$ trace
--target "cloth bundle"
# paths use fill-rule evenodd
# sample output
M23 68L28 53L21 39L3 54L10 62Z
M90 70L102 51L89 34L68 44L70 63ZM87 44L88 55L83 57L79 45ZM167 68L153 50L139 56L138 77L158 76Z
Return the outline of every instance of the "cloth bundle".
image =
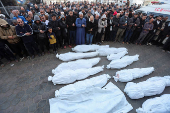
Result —
M145 96L151 96L159 94L161 94L164 90L166 86L170 86L170 76L166 76L162 77L154 77L150 78L145 81L137 83L129 82L127 83L125 87L124 92L126 92L128 96L132 99L139 99L144 97Z
M72 47L72 51L78 52L82 52L80 53L84 52L95 51L101 48L109 48L109 45L105 45L101 46L97 45L79 45L75 46L73 49Z
M140 108L136 109L136 112L139 113L170 113L170 94L165 94L159 97L157 97L150 99L146 100L142 105L142 108Z
M110 81L105 87L101 89L100 87L93 87L83 90L80 92L76 92L72 95L64 98L62 97L60 97L49 99L50 107L50 113L72 113L70 112L79 113L119 113L126 113L133 109L133 108L127 101L124 95L119 88L112 83Z
M107 59L110 60L116 60L121 58L127 54L129 53L127 51L123 51L115 54L111 54L107 56Z
M54 69L52 71L53 74L59 73L59 72L67 70L74 70L84 68L90 68L95 65L98 64L101 59L98 57L97 58L87 59L80 59L75 61L71 61L66 63L67 62L62 63L59 65Z
M104 74L102 75L88 79L82 80L84 81L79 81L73 84L67 85L63 87L58 90L55 91L55 95L56 97L60 96L65 97L66 95L66 97L70 95L72 95L77 92L82 92L80 91L85 90L92 87L98 87L102 88L105 84L106 86L107 81L111 78L108 74Z
M57 53L56 57L63 61L69 61L83 58L86 58L98 56L99 53L97 52L81 53L67 52L69 53L60 54L59 56Z
M124 56L123 58L116 60L111 61L109 65L108 64L106 68L108 69L112 68L110 69L120 69L125 67L131 64L135 61L138 61L139 59L139 55L136 55L132 56Z
M101 48L98 50L96 51L99 52L99 56L107 56L111 54L117 53L125 51L127 51L127 49L125 48Z
M149 67L147 68L139 68L127 69L121 70L116 72L116 76L113 76L114 79L117 83L117 81L124 82L128 82L133 80L134 79L140 78L147 75L151 74L154 70L154 67Z
M90 76L98 73L102 71L103 71L104 66L97 66L99 67L95 67L86 69L85 68L74 70L66 70L59 73L56 73L53 77L51 76L48 77L48 81L52 81L54 85L59 84L67 84L75 82L77 80L81 80L86 78Z

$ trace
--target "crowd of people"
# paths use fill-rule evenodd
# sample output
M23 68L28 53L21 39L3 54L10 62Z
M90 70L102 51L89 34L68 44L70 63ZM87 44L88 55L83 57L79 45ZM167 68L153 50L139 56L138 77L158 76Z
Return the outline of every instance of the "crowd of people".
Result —
M8 59L8 63L15 60L16 62L21 61L25 58L31 59L35 59L35 52L39 56L46 54L44 53L51 54L50 49L52 49L53 53L57 53L58 48L64 49L67 47L71 48L73 46L83 44L97 44L101 45L102 41L108 41L117 42L125 44L148 45L155 44L162 47L164 51L170 51L170 22L168 21L168 17L163 17L162 15L155 17L151 13L148 17L146 13L138 12L134 11L142 6L134 4L135 5L128 6L128 4L122 5L113 3L109 4L82 2L76 3L72 2L62 3L50 3L49 5L41 3L39 6L36 4L32 5L28 0L26 7L20 7L20 10L12 9L9 17L7 17L1 13L0 16L0 57ZM5 66L4 65L1 60L0 62L1 66Z

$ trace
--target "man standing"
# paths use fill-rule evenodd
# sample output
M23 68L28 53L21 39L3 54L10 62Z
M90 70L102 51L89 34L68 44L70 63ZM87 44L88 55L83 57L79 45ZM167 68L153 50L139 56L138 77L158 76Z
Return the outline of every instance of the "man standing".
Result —
M22 19L20 18L17 19L18 25L16 27L16 32L18 37L22 37L21 38L27 50L32 57L32 59L35 58L34 50L36 50L36 51L40 57L41 55L39 52L38 46L36 44L34 40L32 35L33 33L33 32L30 26L24 23Z
M141 44L149 32L149 31L153 30L153 25L154 27L153 20L155 19L151 18L150 21L145 23L143 29L143 31L141 32L139 37L136 42L136 46L138 44L142 45Z
M77 26L76 35L76 44L78 45L85 44L85 34L86 20L87 19L83 18L83 13L81 12L79 12L79 18L76 19L76 28Z
M125 15L120 18L119 24L119 28L116 35L115 41L121 42L119 41L121 41L121 37L122 37L127 27L127 24L129 20L129 16L128 18L129 13L126 12Z
M135 30L138 25L139 27L140 21L138 17L138 13L136 13L135 12L134 17L130 18L128 22L128 26L126 32L123 42L123 45L125 43L129 44L129 40L132 35L134 30Z
M113 32L112 30L113 34L113 39L115 39L111 41L115 41L116 34L119 27L120 15L120 13L116 13L118 14L114 17L113 18Z
M76 16L74 14L73 16L73 11L71 10L70 9L69 14L66 18L66 23L69 31L69 35L70 43L71 45L75 45L76 43L75 44L76 40L76 28L75 24L76 20ZM70 45L70 47L71 47L71 46Z

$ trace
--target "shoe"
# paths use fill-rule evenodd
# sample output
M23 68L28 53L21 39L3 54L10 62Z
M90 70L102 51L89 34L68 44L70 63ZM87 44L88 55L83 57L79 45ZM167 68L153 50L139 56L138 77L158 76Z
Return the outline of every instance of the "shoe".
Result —
M167 51L167 53L170 53L170 51Z
M124 42L121 43L124 44Z
M64 46L64 49L66 49L66 46Z
M73 46L69 45L70 48L73 48L71 47Z
M35 57L36 56L32 55L31 59L34 59Z
M57 54L57 51L55 51L55 54Z
M149 43L149 45L152 45L152 43Z
M164 50L162 50L162 52L167 52Z
M128 42L125 44L130 44Z
M101 45L100 41L99 44L100 45Z
M46 53L42 52L42 56L46 55L44 54Z
M23 57L18 60L21 61L25 58Z

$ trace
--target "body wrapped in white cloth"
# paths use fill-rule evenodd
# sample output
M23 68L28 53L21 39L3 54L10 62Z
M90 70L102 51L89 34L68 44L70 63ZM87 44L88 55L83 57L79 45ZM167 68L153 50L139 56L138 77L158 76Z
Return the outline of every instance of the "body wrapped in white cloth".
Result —
M151 99L147 99L142 105L142 108L140 108L136 109L136 112L139 113L170 113L170 94L165 94L159 97L156 97Z
M74 70L84 68L90 68L95 65L98 64L101 59L102 58L96 57L98 58L85 59L81 59L74 61L66 62L62 63L59 65L54 69L52 71L53 74L59 73L59 72L67 70Z
M170 86L170 76L166 76L162 77L154 77L150 78L145 81L137 83L129 82L127 83L125 87L124 92L126 92L128 96L132 99L139 99L144 97L145 96L151 96L159 94L161 94L164 90L166 86Z
M109 48L109 45L105 45L101 46L97 45L79 45L75 46L73 49L72 47L72 51L78 52L82 53L83 52L95 51L101 48Z
M86 69L85 68L74 70L66 70L59 73L56 73L53 77L51 76L48 77L48 81L52 81L54 85L59 84L67 84L72 83L77 80L81 80L86 78L90 76L98 73L102 71L103 71L104 66L97 66L99 67L95 67Z
M136 55L132 56L125 56L120 59L114 60L111 61L109 65L108 64L106 68L108 69L112 68L110 69L120 69L125 67L131 64L135 61L138 61L139 59L139 55Z
M154 70L154 67L149 67L147 68L140 68L126 69L118 71L117 71L115 76L113 76L114 79L117 83L117 81L124 82L128 82L133 80L134 79L140 78L147 75L151 74Z
M108 55L107 58L109 60L116 60L121 58L127 54L129 53L127 51L123 51L118 53Z
M81 53L67 52L69 53L60 54L59 56L57 53L56 57L63 61L69 61L78 59L87 58L98 56L99 53L97 52Z

